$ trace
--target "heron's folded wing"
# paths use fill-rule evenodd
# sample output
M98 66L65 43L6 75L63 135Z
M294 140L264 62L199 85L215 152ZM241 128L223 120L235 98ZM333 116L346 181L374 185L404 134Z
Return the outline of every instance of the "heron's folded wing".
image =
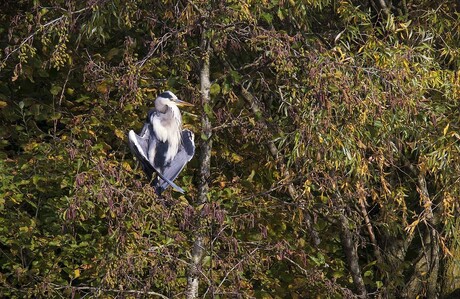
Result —
M180 146L177 154L174 158L164 169L162 173L164 177L168 178L170 181L174 181L185 166L187 162L191 160L195 152L194 136L192 132L188 130L182 130L182 142ZM157 189L157 193L160 193L166 189L168 185L167 181L159 180Z
M194 134L189 130L186 129L182 131L182 146L183 146L188 158L188 161L190 161L194 155L195 151Z
M166 177L165 177L158 171L157 171L149 161L147 153L149 149L149 138L147 138L150 134L145 134L141 137L131 130L129 133L129 144L130 148L133 153L137 158L141 164L144 171L147 175L150 181L153 173L156 172L164 182L166 185L170 185L174 188L178 190L179 192L184 193L184 190L178 186ZM142 131L144 132L145 125Z
M137 135L133 130L130 130L128 136L129 141L128 141L131 151L136 157L140 162L144 171L151 180L152 174L152 170L149 166L148 158L149 140L149 134L145 134L148 129L148 124L145 124L141 132L141 136Z

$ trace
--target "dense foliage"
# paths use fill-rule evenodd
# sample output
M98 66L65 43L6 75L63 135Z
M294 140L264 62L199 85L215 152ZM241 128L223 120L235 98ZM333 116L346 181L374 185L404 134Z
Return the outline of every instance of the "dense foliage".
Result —
M460 194L460 7L457 1L323 0L281 1L121 0L6 0L0 6L0 222L0 294L10 297L141 297L147 294L170 297L184 297L193 242L199 233L205 236L205 254L201 260L200 297L310 298L397 297L409 298L446 296L460 288L459 198ZM169 89L196 107L182 110L185 126L195 132L199 151L212 138L211 176L205 204L197 200L198 179L202 162L198 153L176 181L188 192L186 196L169 191L159 200L129 152L126 135L129 129L139 130L156 94ZM210 55L211 103L201 104L200 77L203 55ZM201 134L203 115L211 120L212 135Z

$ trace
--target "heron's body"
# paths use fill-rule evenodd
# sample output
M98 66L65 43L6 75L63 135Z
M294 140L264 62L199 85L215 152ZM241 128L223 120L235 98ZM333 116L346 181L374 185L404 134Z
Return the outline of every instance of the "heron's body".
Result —
M132 151L141 163L143 169L150 181L154 171L159 175L153 180L152 184L156 189L157 193L159 194L166 189L168 185L172 185L177 190L183 192L181 188L174 184L173 181L185 166L188 161L193 157L195 149L193 132L186 130L182 130L181 113L176 103L183 103L172 92L163 92L155 101L155 108L149 111L146 122L138 136L132 129L129 133L129 144Z

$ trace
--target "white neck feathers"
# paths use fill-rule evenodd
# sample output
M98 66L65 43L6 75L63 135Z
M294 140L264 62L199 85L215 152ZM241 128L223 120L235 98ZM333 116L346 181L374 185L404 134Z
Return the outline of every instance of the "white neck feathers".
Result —
M177 153L181 142L181 135L182 127L180 110L178 108L175 104L167 105L166 113L160 113L162 112L152 114L150 121L152 124L155 134L159 141L168 143L168 150L166 153L166 162L171 161Z

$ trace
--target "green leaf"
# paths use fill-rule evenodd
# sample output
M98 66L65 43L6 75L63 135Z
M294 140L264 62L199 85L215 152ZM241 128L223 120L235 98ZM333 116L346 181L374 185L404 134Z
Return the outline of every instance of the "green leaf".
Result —
M250 175L247 177L247 181L252 182L253 182L253 179L255 174L255 170L252 170Z
M239 83L241 80L241 74L240 76L239 72L235 71L231 71L230 74L232 79L235 83Z
M62 88L61 86L53 85L50 90L50 93L55 96L59 94L61 92Z
M269 24L271 24L273 19L273 15L269 13L262 13L261 15L262 19L263 19Z
M284 15L281 9L278 9L277 14L278 18L282 21L284 20Z
M210 92L211 96L215 96L219 94L221 90L221 88L219 84L215 83L213 83L210 88Z
M207 102L203 107L203 109L206 115L211 118L213 117L213 112L211 107Z
M62 116L62 114L58 112L54 112L56 113L53 113L50 119L53 120L57 120L61 118Z

